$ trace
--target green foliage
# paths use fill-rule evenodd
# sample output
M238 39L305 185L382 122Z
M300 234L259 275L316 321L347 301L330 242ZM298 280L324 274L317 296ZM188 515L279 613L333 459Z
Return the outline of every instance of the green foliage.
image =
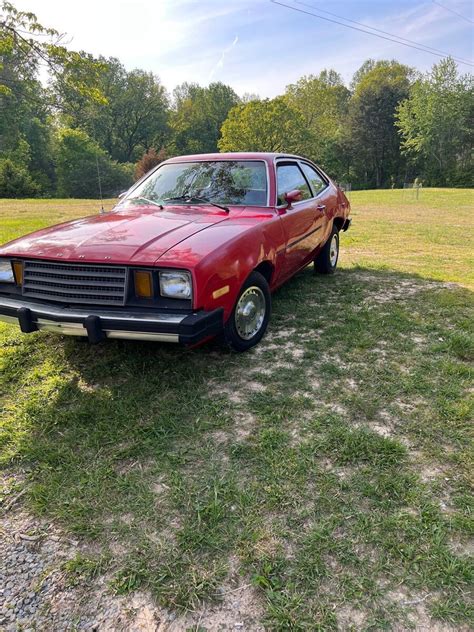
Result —
M263 151L276 152L281 151L296 152L305 144L305 129L303 117L297 109L289 104L288 99L283 95L270 100L252 101L244 105L237 105L229 112L229 116L222 126L222 135L218 144L220 151Z
M18 75L21 79L32 77L37 70L40 62L46 63L50 73L54 76L66 71L66 79L69 85L82 94L91 99L103 100L102 95L96 84L101 68L101 64L91 61L89 56L68 49L60 44L62 36L56 29L43 26L39 23L35 14L18 10L10 2L3 0L0 6L0 68L2 75L0 82L1 93L5 95L11 94L15 88L10 83L9 76L3 77L3 70L13 59L16 63Z
M205 88L193 83L184 83L177 87L174 92L175 109L171 117L172 140L171 147L172 153L185 154L217 152L221 128L231 109L239 102L239 98L232 88L220 82L214 82Z
M474 110L474 86L472 75L459 76L454 60L448 58L435 65L429 73L419 79L412 87L409 98L399 105L396 124L400 130L403 139L402 146L404 152L411 157L422 174L427 184L442 186L449 184L459 184L469 186L473 184L474 165L472 151L474 136L472 121Z
M95 102L104 99L97 87L97 80L102 66L86 55L70 51L59 45L60 35L56 30L42 26L34 14L17 10L10 2L1 2L0 7L0 112L0 159L10 159L15 165L15 186L19 196L53 194L55 186L55 179L52 138L53 134L51 94L43 88L37 77L40 62L47 64L51 77L62 75L70 90L82 95L83 99ZM2 195L12 190L13 185L2 186ZM4 167L4 171L12 172L11 166L8 162Z
M286 91L288 103L297 109L303 117L306 130L304 142L299 151L314 160L331 173L337 173L341 178L348 168L344 147L346 136L345 124L350 93L344 85L340 76L333 70L324 70L317 76L311 75L302 77L294 84L287 86Z
M371 58L365 60L358 70L354 74L352 78L350 86L353 93L357 86L367 74L376 68L385 68L389 67L394 62L387 60L375 60Z
M120 164L110 159L106 152L99 147L84 131L65 128L60 131L58 136L56 154L57 190L59 197L97 197L99 193L99 170L103 197L115 196L133 183L134 165Z
M409 96L411 69L395 61L381 61L374 64L366 62L359 71L359 80L355 87L349 110L349 134L352 158L352 170L358 182L367 188L387 186L404 177L404 162L400 154L400 139L394 124L397 106Z
M50 117L41 117L33 116L24 122L23 127L25 136L29 145L29 162L28 166L30 174L40 187L41 195L54 195L55 191L55 183L56 177L54 159L53 129Z
M36 67L25 65L20 51L14 50L11 54L0 56L0 63L2 67L0 71L1 80L8 83L8 91L0 91L0 157L10 158L15 162L20 162L27 167L31 156L30 147L19 161L19 154L24 153L25 145L31 145L30 133L32 129L32 121L35 120L42 123L46 122L47 113L45 91L35 77Z
M0 161L0 197L11 198L17 198L34 197L39 194L40 189L39 185L33 180L26 169L20 165L16 164L10 159L4 159Z
M168 97L157 76L141 70L127 71L118 59L100 57L98 61L90 57L90 67L99 62L102 68L98 82L100 92L105 96L103 101L94 100L74 87L68 79L70 73L67 68L57 77L53 84L57 107L62 115L62 119L67 126L83 130L115 159L120 162L136 161L142 153L152 146L162 146L168 135Z

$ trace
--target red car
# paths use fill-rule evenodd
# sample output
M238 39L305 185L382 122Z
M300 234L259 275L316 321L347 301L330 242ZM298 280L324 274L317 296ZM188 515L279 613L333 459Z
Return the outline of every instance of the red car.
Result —
M244 351L259 342L267 329L271 308L271 292L312 261L317 272L334 273L338 261L339 234L350 226L350 205L343 191L320 169L307 159L292 155L269 153L226 153L176 157L161 164L127 191L112 212L84 218L41 230L0 247L0 320L19 324L24 333L42 330L87 337L92 344L107 337L177 342L193 345L220 334L228 345L236 351Z

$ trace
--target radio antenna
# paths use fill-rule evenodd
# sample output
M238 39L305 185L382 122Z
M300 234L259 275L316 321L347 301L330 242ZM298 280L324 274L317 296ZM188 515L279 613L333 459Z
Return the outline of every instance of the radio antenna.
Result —
M104 214L105 212L103 204L103 200L102 189L100 172L99 165L98 156L96 153L96 161L97 173L99 190L101 206L100 211L101 214Z

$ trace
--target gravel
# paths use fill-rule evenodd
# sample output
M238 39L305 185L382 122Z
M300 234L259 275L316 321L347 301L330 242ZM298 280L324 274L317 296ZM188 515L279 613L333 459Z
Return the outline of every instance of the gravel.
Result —
M0 630L7 632L39 632L57 632L77 630L135 630L130 617L134 613L125 606L125 600L115 598L108 593L105 578L99 578L94 586L70 586L63 568L64 562L75 557L78 552L85 554L83 550L52 526L30 516L24 511L12 508L6 515L0 517Z
M17 504L2 513L0 508L0 632L74 632L78 631L115 632L181 632L188 629L225 630L238 630L244 632L263 632L263 627L256 622L260 617L253 605L255 597L245 585L240 593L230 591L231 598L227 599L224 591L222 605L208 606L201 611L179 615L158 608L149 594L137 592L132 595L119 597L112 595L108 587L111 577L104 575L95 578L92 583L72 585L64 569L64 563L80 555L93 557L94 553L85 544L72 540L55 526L29 514Z

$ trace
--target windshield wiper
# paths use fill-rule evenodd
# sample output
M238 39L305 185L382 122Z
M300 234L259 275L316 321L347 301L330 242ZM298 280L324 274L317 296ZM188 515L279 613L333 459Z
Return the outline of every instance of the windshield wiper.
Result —
M163 199L164 202L177 201L184 201L191 202L195 201L199 203L205 203L221 209L229 213L230 209L226 206L216 203L205 197L201 197L190 195L182 195Z
M158 206L162 211L164 208L162 204L144 197L140 196L137 197L133 198L128 198L123 201L136 201L141 200L145 202L146 203Z

